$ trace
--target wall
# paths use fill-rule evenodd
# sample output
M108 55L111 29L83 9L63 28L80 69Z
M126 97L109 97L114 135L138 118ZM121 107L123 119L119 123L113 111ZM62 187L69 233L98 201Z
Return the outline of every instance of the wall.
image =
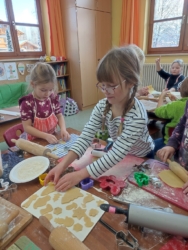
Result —
M145 63L154 63L156 58L160 56L158 55L147 55L147 44L148 30L149 22L150 4L150 0L139 0L140 6L140 25L139 29L140 35L139 43L141 48L142 48L145 53L146 57L146 59ZM120 45L119 44L120 31L121 23L122 2L122 1L123 0L112 0L112 44L116 46ZM179 58L183 59L185 63L188 63L188 56L185 54L174 54L172 55L162 55L161 62L164 63L170 63L174 60L178 58Z
M16 65L18 65L18 63L22 62L25 66L25 68L24 75L21 75L18 71L17 69L18 77L18 79L14 80L2 80L0 81L0 85L2 85L6 83L11 84L13 84L19 82L26 82L26 75L29 75L29 71L28 73L27 70L26 64L34 64L39 60L31 60L17 61L11 60L13 61L8 61L9 62L16 62ZM2 63L6 62L7 64L7 61L2 61L0 61Z

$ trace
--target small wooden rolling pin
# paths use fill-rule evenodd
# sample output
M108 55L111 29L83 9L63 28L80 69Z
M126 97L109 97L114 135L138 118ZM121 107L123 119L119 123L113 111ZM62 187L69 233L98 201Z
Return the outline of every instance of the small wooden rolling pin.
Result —
M175 162L168 159L167 158L167 162L169 165L170 170L178 176L182 181L186 183L188 180L188 172L179 164Z
M40 222L45 228L51 232L49 239L49 242L52 247L56 250L74 250L72 249L81 250L89 250L89 248L87 247L68 230L66 227L62 226L55 228L52 225L48 219L44 216L40 216L39 219Z
M34 155L41 156L45 156L50 157L56 159L60 158L57 155L53 154L52 154L50 149L38 144L31 142L30 141L19 138L18 140L14 139L11 139L11 141L15 143L16 146L22 150L26 151Z

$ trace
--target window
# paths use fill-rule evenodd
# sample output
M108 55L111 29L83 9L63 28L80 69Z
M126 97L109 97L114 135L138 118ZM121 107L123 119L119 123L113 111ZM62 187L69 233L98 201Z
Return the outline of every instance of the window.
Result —
M188 0L151 0L150 19L149 30L148 53L183 53L188 52Z
M40 7L39 0L31 0L27 1L23 0L0 0L0 59L8 57L13 58L17 57L19 58L35 56L40 56L45 54L45 50L43 30L42 26L41 13Z

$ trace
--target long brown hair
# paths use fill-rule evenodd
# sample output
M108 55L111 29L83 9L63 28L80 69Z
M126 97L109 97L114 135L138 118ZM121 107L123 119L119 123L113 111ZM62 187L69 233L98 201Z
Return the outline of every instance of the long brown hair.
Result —
M122 114L121 119L120 125L118 131L118 135L120 135L123 129L123 125L124 117L129 110L130 110L132 106L133 100L137 91L138 84L140 83L140 65L138 57L135 50L132 45L130 45L123 47L115 48L109 51L100 61L97 70L97 78L99 82L104 82L120 84L122 87L122 78L127 85L132 84L133 86L130 96L126 103ZM103 130L105 126L105 122L106 114L110 111L111 105L107 99L105 109L103 114L102 125Z

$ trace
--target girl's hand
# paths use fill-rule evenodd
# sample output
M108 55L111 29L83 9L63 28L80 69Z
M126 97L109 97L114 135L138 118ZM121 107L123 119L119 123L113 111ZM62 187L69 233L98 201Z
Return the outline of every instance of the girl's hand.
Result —
M71 188L76 185L81 181L86 178L89 177L89 174L86 168L82 169L78 171L71 173L66 174L60 179L59 180L55 187L56 190L59 191L65 191Z
M65 130L61 130L61 137L63 141L68 141L70 138L70 134Z
M156 59L155 58L155 63L158 64L160 64L161 57L160 57Z
M166 146L162 148L163 149L158 150L156 154L158 158L159 157L161 160L161 161L166 162L168 158L170 158L174 155L175 151L176 150L172 147L170 146Z
M137 91L140 97L141 96L147 96L149 93L148 87L144 87L142 88Z
M54 135L50 134L46 134L46 135L45 139L51 144L57 144L58 142L58 140Z
M58 183L60 176L63 171L63 168L58 165L51 170L50 171L45 178L44 183L45 187L46 186L48 182L53 182L56 186L56 183Z
M183 192L184 194L188 194L188 182L186 182L183 186L183 188L182 186Z
M169 96L167 95L171 92L166 88L164 89L163 90L161 93L160 97L158 97L163 99L167 96Z

